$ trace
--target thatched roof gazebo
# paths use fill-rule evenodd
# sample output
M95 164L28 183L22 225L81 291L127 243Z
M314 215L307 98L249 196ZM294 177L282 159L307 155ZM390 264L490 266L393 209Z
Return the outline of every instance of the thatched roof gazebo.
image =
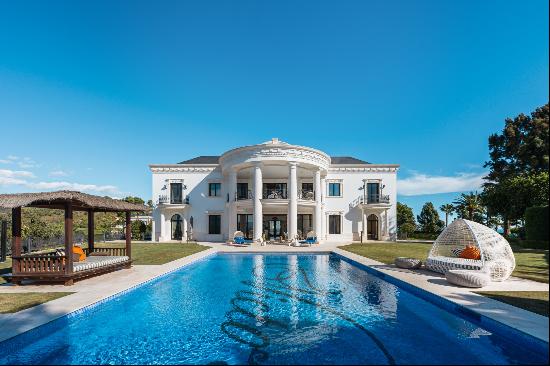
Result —
M61 281L66 285L72 285L75 279L89 276L131 266L131 226L130 213L149 210L146 206L105 197L96 196L74 191L59 191L55 192L8 194L0 194L0 208L12 209L12 272L11 281L17 284L26 279L52 281ZM22 255L21 250L22 243L21 236L21 207L30 207L56 209L64 210L65 215L65 250L62 256L58 252ZM94 248L94 212L126 212L126 248ZM98 257L89 257L88 263L73 263L73 211L86 211L88 215L88 248L84 248L87 254L95 253Z

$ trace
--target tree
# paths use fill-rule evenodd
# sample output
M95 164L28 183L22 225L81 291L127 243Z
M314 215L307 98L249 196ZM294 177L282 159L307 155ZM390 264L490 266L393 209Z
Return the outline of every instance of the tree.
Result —
M426 202L422 208L420 215L417 216L417 220L419 225L422 232L431 233L439 233L443 229L444 225L443 221L439 219L439 215L432 202Z
M508 234L510 223L515 222L519 220L523 221L526 209L533 206L543 205L547 204L549 197L549 176L548 172L540 172L542 173L523 174L516 176L507 178L496 184L486 186L483 192L482 198L484 203L487 207L488 211L504 217L505 234Z
M455 209L453 205L451 204L444 204L440 206L440 210L445 213L445 227L449 226L448 225L448 219L453 213Z
M413 212L411 208L404 204L397 202L397 228L399 236L407 236L413 233L416 228L416 224Z
M483 208L480 196L477 192L471 192L467 194L462 193L453 203L456 211L459 217L479 222L482 222L482 218Z
M489 137L490 160L485 163L484 167L489 167L491 172L484 178L489 182L486 184L497 183L507 178L522 174L538 173L549 170L549 105L547 104L538 108L528 116L521 114L513 119L509 118L505 119L505 126L501 134L494 134Z

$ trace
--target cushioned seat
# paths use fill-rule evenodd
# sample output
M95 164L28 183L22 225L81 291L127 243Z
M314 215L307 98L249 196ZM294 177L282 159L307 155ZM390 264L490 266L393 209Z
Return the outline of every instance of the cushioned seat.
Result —
M444 273L450 269L457 270L461 269L466 270L481 270L483 265L482 261L480 260L469 259L439 256L429 257L426 261L426 267L431 270L437 272Z
M73 265L73 272L78 272L86 270L93 269L110 265L127 261L129 260L129 256L88 256L85 261L79 262L75 262Z
M396 266L400 268L411 269L417 269L421 267L422 263L422 261L418 259L414 258L402 257L397 257L394 262Z
M449 270L445 272L446 280L450 283L465 287L476 288L480 288L486 286L492 281L488 272L481 271L463 270Z

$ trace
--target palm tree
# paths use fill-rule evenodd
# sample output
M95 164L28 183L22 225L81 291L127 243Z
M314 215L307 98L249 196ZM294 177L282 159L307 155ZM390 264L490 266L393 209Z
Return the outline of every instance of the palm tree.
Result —
M452 204L444 204L440 206L440 210L445 213L445 226L448 226L448 217L454 212L455 208Z
M467 217L470 221L474 219L474 214L482 211L483 207L481 202L480 195L476 192L471 192L467 194L462 193L453 203L457 212L463 212L467 213Z

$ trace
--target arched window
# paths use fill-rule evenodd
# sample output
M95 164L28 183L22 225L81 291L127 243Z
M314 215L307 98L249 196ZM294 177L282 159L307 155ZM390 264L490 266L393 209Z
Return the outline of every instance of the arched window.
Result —
M183 234L182 229L182 225L183 221L181 216L178 214L174 214L171 219L171 239L174 240L182 240Z
M370 240L378 240L378 217L374 214L372 214L367 217L367 238Z

